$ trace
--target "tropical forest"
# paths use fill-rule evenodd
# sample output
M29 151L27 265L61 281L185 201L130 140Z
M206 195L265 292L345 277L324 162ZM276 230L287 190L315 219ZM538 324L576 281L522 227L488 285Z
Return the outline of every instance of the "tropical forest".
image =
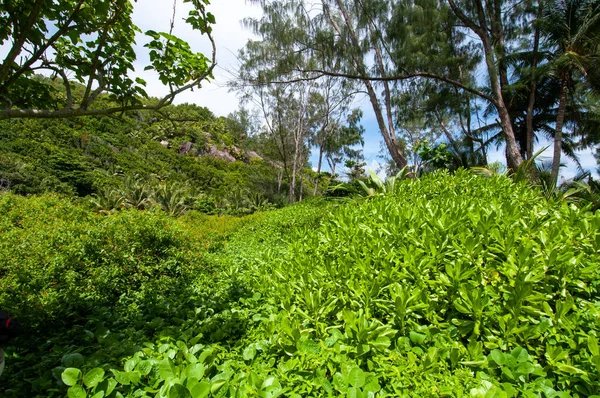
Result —
M600 102L600 0L0 0L0 398L59 397L80 398L331 397L600 398Z

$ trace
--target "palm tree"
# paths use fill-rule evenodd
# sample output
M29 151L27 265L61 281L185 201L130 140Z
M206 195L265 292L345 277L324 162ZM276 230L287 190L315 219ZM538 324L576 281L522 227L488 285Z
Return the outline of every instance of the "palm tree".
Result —
M554 49L550 57L550 64L553 75L560 81L560 90L554 136L554 149L551 176L551 186L556 186L560 164L560 159L562 148L562 133L567 105L567 97L569 90L573 92L576 86L575 82L585 79L593 83L597 82L595 63L600 62L600 58L597 49L600 38L600 0L551 0L549 6L545 9L542 27L542 32Z

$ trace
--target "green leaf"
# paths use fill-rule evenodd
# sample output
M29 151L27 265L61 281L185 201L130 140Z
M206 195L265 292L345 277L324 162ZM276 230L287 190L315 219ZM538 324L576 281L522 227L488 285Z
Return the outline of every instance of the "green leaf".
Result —
M504 353L498 350L494 350L490 352L489 357L498 365L502 365L506 364L505 355Z
M73 368L66 368L61 375L61 377L62 381L68 386L75 386L80 381L82 373L79 369Z
M248 361L252 360L255 356L257 351L256 350L255 346L252 344L250 345L244 349L243 354L243 359L247 361Z
M147 376L152 370L152 365L149 361L145 360L143 360L138 363L136 367L136 371L140 373L143 376Z
M77 385L70 387L67 392L67 394L68 398L86 398L87 394L84 388L78 385Z
M192 394L190 392L186 387L182 385L177 383L177 384L172 385L169 390L168 397L169 398L192 398Z
M523 362L518 365L515 371L520 374L523 375L527 375L532 374L535 370L535 368L533 364L529 362Z
M588 348L591 354L594 356L600 355L600 351L597 338L596 337L592 335L588 335L587 344L588 344Z
M184 373L187 377L191 379L200 380L204 376L205 370L204 365L200 363L194 363L196 364L191 364L187 366L184 372Z
M93 388L94 387L99 383L101 382L105 374L104 370L100 368L95 368L93 369L92 369L86 373L83 379L84 384L89 388Z
M123 372L113 369L111 369L112 374L113 372L114 377L119 384L125 385L129 385L131 381L128 376L128 372Z
M359 388L363 387L365 383L365 378L366 380L365 374L360 368L356 367L349 372L348 381L351 386Z
M264 398L274 398L280 395L282 389L280 384L276 377L272 376L269 377L262 383L260 396Z
M63 356L61 361L63 365L63 366L67 367L78 368L82 367L85 361L83 355L82 355L78 353L71 353L73 354L68 354Z
M204 381L197 384L191 389L191 393L193 398L204 398L208 396L211 390L211 386L209 382L205 381Z
M159 363L158 370L159 374L162 379L167 380L172 378L175 377L175 368L171 361L167 358L164 359L164 360Z
M418 344L420 345L424 343L427 337L425 334L418 333L413 331L412 330L409 334L410 339L413 343Z
M215 394L216 393L227 383L227 380L224 378L218 378L214 380L211 385L210 388L211 393Z
M555 366L562 372L572 374L586 374L586 372L582 370L571 365L560 363L559 363Z

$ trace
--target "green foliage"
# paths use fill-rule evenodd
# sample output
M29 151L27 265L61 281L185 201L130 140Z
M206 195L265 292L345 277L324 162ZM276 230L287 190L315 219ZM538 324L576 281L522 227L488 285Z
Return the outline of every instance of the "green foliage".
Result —
M127 210L101 217L53 195L28 199L5 193L0 200L3 267L0 271L0 305L21 317L30 330L7 349L7 366L0 392L4 396L154 396L158 397L331 396L431 397L436 396L499 396L588 397L600 389L598 281L600 215L563 202L545 200L537 190L496 174L484 179L460 169L453 175L438 171L419 179L397 179L386 194L342 204L313 201L244 217L208 216L191 210L179 218L168 217L162 212Z
M453 154L448 150L448 146L444 143L433 146L426 140L417 145L416 152L424 164L422 166L424 171L430 171L442 169L453 170Z
M358 182L363 191L364 195L369 197L374 196L377 194L394 194L399 186L399 181L412 176L412 174L406 166L395 175L387 178L383 181L380 177L371 170L369 170L369 178L366 182L358 180Z
M191 5L186 22L190 27L206 37L213 44L212 61L201 53L195 53L188 43L170 33L150 31L146 32L151 41L144 46L149 49L150 64L145 68L157 72L162 83L169 86L169 94L148 106L148 96L144 89L146 82L142 79L129 77L138 56L134 45L139 29L132 21L134 2L127 0L100 1L96 0L40 1L32 2L17 0L0 3L0 45L6 45L6 56L0 65L0 119L41 116L60 118L75 116L112 114L129 109L158 109L170 104L176 95L191 88L198 87L202 81L210 78L215 59L215 48L211 35L214 16L205 10L208 0L183 0ZM53 74L53 79L41 79L34 74L42 70ZM108 97L113 103L108 106L101 98Z

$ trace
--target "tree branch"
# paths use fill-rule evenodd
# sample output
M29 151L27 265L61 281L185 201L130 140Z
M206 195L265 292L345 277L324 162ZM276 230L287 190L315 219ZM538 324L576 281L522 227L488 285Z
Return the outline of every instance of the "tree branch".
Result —
M137 110L148 111L156 111L172 103L175 97L179 94L187 90L200 85L201 82L212 75L213 71L217 64L216 59L216 43L209 29L206 34L211 43L212 50L211 65L205 72L190 82L170 92L156 103L148 105L135 105L114 107L106 109L87 109L87 107L80 107L76 109L46 110L30 109L6 109L0 110L0 120L4 120L16 118L55 119L62 118L88 116L108 116L129 111ZM94 99L102 92L97 89L90 98ZM93 101L88 101L89 106ZM49 69L55 69L47 67Z
M69 26L79 11L85 0L79 0L73 11L63 26L62 26L47 40L44 43L25 63L6 80L2 79L2 74L0 74L0 80L2 83L0 87L7 87L11 84L30 68L33 64L41 58L46 50L51 46L71 27Z
M296 70L296 72L304 72L313 73L317 75L306 77L299 77L283 81L272 81L268 83L281 84L310 80L315 80L324 76L330 76L365 81L375 81L382 82L410 80L416 78L426 78L444 82L462 89L490 102L494 105L497 105L497 101L489 95L481 91L466 85L458 81L432 73L426 72L420 72L408 73L404 75L396 75L379 77L377 76L363 76L340 72L335 72L316 69L311 69L307 70ZM255 85L266 84L262 83L255 82Z

